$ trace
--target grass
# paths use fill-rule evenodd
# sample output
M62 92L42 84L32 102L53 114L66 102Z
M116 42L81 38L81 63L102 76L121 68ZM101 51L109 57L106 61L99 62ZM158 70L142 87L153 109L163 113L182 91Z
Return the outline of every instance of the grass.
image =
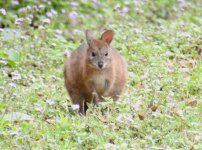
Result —
M128 1L113 2L111 1L95 3L88 1L80 1L78 5L60 1L49 6L44 2L44 8L49 10L51 6L59 13L51 19L49 24L43 24L43 19L47 17L43 10L30 12L35 16L35 27L25 23L14 25L12 8L5 5L7 14L0 19L7 21L0 24L5 26L0 33L0 54L1 58L0 69L0 149L120 149L202 149L202 59L201 55L202 43L202 21L201 17L202 11L200 2L194 1L182 1L178 2L174 1L137 1L136 3ZM86 116L81 116L70 109L71 103L64 86L63 74L64 53L68 54L76 48L85 40L84 35L84 29L92 29L96 30L95 34L100 35L105 28L114 29L115 35L112 45L127 59L129 75L126 88L119 101L114 104L111 99L97 107L91 105ZM21 112L22 118L13 117L9 119L8 114L17 112ZM26 17L29 13L21 13L13 11L20 17ZM38 5L39 1L28 4L23 3L23 7L29 4L31 6ZM77 18L67 17L73 10ZM65 11L59 11L62 6Z

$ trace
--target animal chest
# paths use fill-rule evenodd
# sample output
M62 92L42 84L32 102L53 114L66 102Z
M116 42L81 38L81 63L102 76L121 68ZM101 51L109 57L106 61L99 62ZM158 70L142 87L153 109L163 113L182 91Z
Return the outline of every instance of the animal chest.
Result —
M104 73L97 73L93 75L92 74L91 80L93 88L95 89L97 93L102 94L104 93L108 85L106 84L108 83L107 80L107 75Z

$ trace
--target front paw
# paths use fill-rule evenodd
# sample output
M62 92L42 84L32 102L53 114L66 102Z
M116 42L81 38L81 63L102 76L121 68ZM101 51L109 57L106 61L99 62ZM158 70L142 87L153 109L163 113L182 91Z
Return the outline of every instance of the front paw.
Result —
M99 98L97 94L93 93L92 100L94 104L98 104L99 102Z
M107 92L105 91L102 95L103 99L105 97L109 97L109 92Z

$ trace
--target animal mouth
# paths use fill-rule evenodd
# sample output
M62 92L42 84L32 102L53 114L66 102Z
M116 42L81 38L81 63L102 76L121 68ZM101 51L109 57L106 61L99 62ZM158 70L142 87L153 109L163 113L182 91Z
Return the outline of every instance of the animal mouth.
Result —
M90 67L97 70L101 70L104 69L104 66L100 67L100 66L97 65L99 64L89 64Z
M104 66L104 62L103 61L99 61L98 64L98 66L101 70Z

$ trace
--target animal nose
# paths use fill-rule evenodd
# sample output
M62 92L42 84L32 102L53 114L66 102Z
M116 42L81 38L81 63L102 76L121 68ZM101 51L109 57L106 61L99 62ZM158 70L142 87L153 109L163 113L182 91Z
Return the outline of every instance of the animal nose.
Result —
M99 68L102 68L104 63L102 62L104 61L99 61L98 64Z

